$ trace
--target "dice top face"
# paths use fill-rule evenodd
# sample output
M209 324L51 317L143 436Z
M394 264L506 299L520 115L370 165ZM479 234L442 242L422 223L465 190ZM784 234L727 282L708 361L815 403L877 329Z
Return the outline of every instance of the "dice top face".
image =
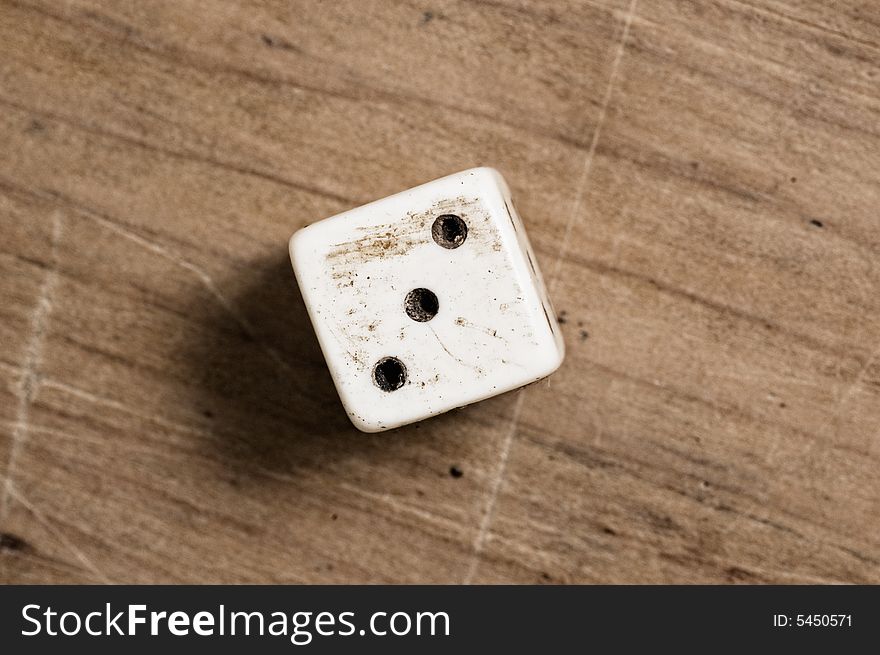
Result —
M317 222L298 231L290 240L290 252L296 277L328 366L345 409L355 426L366 432L377 432L410 423L508 391L545 377L558 368L565 354L562 338L533 253L502 176L492 168L477 168L455 174Z

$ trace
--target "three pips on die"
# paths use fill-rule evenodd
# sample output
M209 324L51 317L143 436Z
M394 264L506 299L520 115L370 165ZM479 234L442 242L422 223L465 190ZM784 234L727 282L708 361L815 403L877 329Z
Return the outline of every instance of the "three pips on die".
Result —
M433 240L440 246L447 249L456 249L466 241L468 229L466 223L459 215L445 214L436 218L432 225L431 232ZM411 319L418 322L427 322L434 318L439 310L439 302L435 293L426 288L417 288L408 292L404 300L404 310ZM373 367L373 380L382 391L391 392L400 388L406 383L407 375L405 363L395 357L384 357Z

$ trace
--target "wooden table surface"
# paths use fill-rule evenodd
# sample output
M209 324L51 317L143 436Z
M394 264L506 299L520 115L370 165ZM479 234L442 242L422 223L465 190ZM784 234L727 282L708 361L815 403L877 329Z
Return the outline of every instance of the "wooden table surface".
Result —
M270 1L130 2L3 0L0 4L0 533L0 579L4 582L523 582L880 582L880 4L863 0L693 0L446 0L322 3ZM477 164L496 166L512 187L563 324L568 359L551 379L389 434L364 435L349 425L331 384L287 261L286 240L306 223Z

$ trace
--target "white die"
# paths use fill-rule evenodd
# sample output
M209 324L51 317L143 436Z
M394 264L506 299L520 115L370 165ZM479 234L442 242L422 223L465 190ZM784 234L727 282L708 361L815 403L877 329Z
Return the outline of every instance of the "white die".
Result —
M533 253L503 177L493 168L476 168L445 177L317 222L296 232L290 240L290 254L298 283L342 403L355 426L364 432L376 432L404 425L520 387L549 375L559 367L564 357L564 343Z

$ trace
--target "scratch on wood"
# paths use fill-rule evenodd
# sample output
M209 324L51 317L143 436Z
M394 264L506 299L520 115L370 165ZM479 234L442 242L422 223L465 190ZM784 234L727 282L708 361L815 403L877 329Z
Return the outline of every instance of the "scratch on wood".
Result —
M747 7L757 13L775 17L801 26L839 38L842 40L852 42L871 49L880 52L880 44L864 39L829 26L803 19L793 15L768 7L757 5L741 0L731 0L736 4Z
M41 388L57 390L74 397L98 405L104 406L137 418L149 423L159 425L165 428L199 437L208 438L212 437L212 433L204 430L200 430L180 423L162 418L155 414L144 414L136 411L124 403L92 393L75 386L50 378L42 377L41 382Z
M17 490L14 485L10 485L8 491L11 496L31 513L34 517L45 529L56 537L63 547L72 553L86 569L99 579L103 584L113 584L113 581L96 566L92 560L86 556L84 552L69 540L53 523L49 518L36 507Z
M41 194L33 194L60 202L70 207L80 216L92 221L110 231L158 255L192 274L227 313L239 326L249 339L258 345L279 367L290 373L292 368L277 351L259 338L257 332L247 319L239 313L233 304L219 289L212 278L204 269L189 261L179 254L156 242L149 240L117 222L101 214L54 190L48 189Z
M816 438L810 441L801 451L802 456L810 454L824 436L824 432L831 424L836 422L839 431L840 414L843 406L856 390L861 383L873 364L880 356L880 344L878 344L853 378L837 395L834 406L826 420L821 423L814 433ZM772 465L775 461L779 448L780 434L777 434L768 450L765 460L766 464ZM872 446L869 442L867 452L871 452Z
M398 512L412 515L426 522L443 528L449 531L460 530L459 524L449 520L439 515L414 506L399 500L389 493L376 493L351 484L346 482L341 482L339 487L344 490L358 495L369 500L382 503Z
M4 489L0 501L0 521L6 520L9 500L12 489L17 460L27 439L31 405L37 393L40 382L39 370L42 362L44 343L53 306L52 299L58 278L58 268L59 250L64 228L64 220L59 210L52 213L52 230L50 244L50 262L31 316L30 328L31 336L25 347L25 357L17 393L18 398L15 427L12 433L12 442L6 468Z
M505 475L510 453L525 399L525 389L518 394L509 425L502 443L499 460L494 478L489 491L489 496L478 529L473 545L473 554L463 580L463 584L467 585L472 583L476 576L491 524L494 517L497 500Z
M585 157L572 210L564 231L556 264L550 281L550 290L553 291L558 283L562 265L566 254L573 229L577 221L588 180L592 163L601 134L602 129L617 78L620 65L625 49L629 31L636 10L637 0L631 0L624 22L622 34L613 62L588 151Z

